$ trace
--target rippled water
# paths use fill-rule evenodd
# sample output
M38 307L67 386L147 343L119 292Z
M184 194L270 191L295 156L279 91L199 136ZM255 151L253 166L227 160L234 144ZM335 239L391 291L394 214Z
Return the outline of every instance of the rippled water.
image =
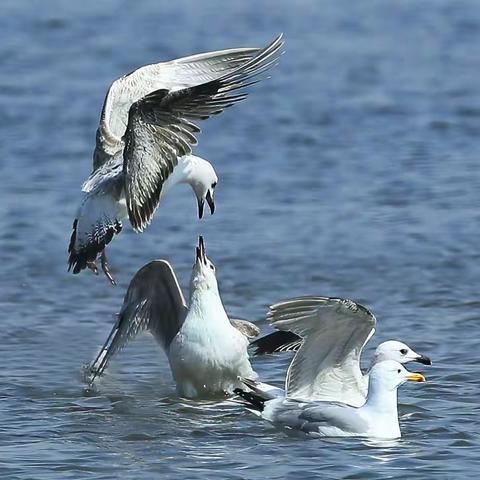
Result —
M305 1L246 2L142 1L69 2L4 0L0 7L0 132L0 303L2 322L0 389L0 474L8 479L269 478L462 478L479 470L479 429L479 212L480 56L480 9L477 1ZM372 345L390 338L400 338L435 360L427 372L428 384L404 386L400 391L402 440L382 444L354 439L310 440L278 430L237 406L189 402L177 398L166 361L149 336L140 337L118 357L96 392L88 392L82 378L82 365L91 360L107 334L132 274L146 261L162 257L171 260L183 285L187 287L197 234L204 233L210 257L216 262L223 299L232 314L254 319L267 331L263 318L267 305L286 297L307 293L350 297L367 305L378 316L379 328ZM194 198L186 186L170 194L149 230L140 237L128 230L110 246L110 259L120 286L113 288L102 278L66 273L66 248L81 183L90 170L96 124L106 89L110 81L140 65L196 52L236 46L264 44L280 31L286 33L287 51L270 82L259 85L248 101L205 124L197 153L213 161L221 179L217 191L217 214L199 223ZM256 359L254 364L263 379L281 385L288 357Z

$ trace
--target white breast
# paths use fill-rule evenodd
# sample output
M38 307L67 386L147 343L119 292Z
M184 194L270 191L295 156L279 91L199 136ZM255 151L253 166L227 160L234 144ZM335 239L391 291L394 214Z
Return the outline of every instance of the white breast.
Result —
M241 386L238 377L256 378L249 361L247 352L248 340L236 329L232 327L222 307L213 314L206 316L199 316L196 311L190 311L182 327L170 345L169 354L169 359L173 375L176 381L179 394L188 397L193 397L206 394L231 393L236 386Z

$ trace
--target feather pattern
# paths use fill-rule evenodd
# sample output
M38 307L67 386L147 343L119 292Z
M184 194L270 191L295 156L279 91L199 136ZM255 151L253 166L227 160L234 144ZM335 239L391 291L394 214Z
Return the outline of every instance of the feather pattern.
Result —
M260 331L258 327L252 323L248 321L243 319L233 318L229 318L231 325L234 327L247 338L250 339L254 338L259 335Z
M128 121L128 113L132 104L152 92L159 89L174 90L181 89L214 80L236 69L244 63L252 59L258 52L259 48L239 48L198 54L170 61L147 65L117 79L110 87L105 99L96 136L97 140L94 156L94 170L99 167L123 148L122 138L125 132Z
M123 186L122 177L121 164L116 164L113 158L86 181L83 188L84 196L73 224L73 229L68 250L69 256L69 268L75 275L85 268L87 263L94 262L98 254L102 252L115 236L122 231L122 220L126 218L126 213L125 203L121 201Z
M149 330L163 348L168 351L170 343L183 324L187 309L183 295L174 272L170 264L164 260L157 260L149 263L140 269L132 279L116 322L110 334L91 367L93 375L92 381L103 373L111 357L125 347L129 341L142 331Z
M256 340L251 343L251 347L255 347L254 355L261 355L279 352L297 351L300 347L302 343L302 338L292 332L284 331L275 331Z
M124 137L125 144L123 165L127 208L130 221L135 230L141 231L149 224L158 205L162 186L181 157L191 153L191 147L196 144L195 134L200 131L194 122L220 113L225 109L246 98L246 93L236 93L251 84L253 78L261 74L277 61L283 44L280 36L275 41L257 53L254 57L237 68L214 80L179 90L160 89L150 93L132 104L129 111L127 127Z
M374 332L376 319L366 308L350 300L327 297L299 297L271 306L267 317L275 328L284 331L291 331L303 339L302 344L291 363L287 373L286 386L287 397L296 399L339 400L346 403L364 401L365 382L359 364L360 355L365 344Z
M106 341L90 368L92 375L91 381L102 375L112 357L119 352L134 338L140 333L148 330L168 354L170 345L184 323L188 310L181 288L171 265L166 260L155 260L142 267L132 278L116 321ZM230 319L231 325L247 338L258 334L258 328L246 320Z

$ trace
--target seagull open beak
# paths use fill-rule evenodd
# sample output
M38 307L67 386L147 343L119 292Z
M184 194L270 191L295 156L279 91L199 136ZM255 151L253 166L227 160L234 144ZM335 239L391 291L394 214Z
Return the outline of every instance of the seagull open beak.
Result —
M425 382L426 380L424 376L420 373L409 373L406 378L408 381L421 382Z
M196 262L200 262L206 264L206 260L204 243L203 238L202 236L199 236L199 243L197 248L196 246Z
M215 211L214 193L213 192L210 188L207 192L206 196L206 200L210 208L211 214L213 215Z
M432 365L432 362L430 358L426 356L422 355L419 355L418 357L413 360L417 362L426 365Z
M198 201L198 215L199 219L202 219L204 211L204 200L203 198L199 198Z

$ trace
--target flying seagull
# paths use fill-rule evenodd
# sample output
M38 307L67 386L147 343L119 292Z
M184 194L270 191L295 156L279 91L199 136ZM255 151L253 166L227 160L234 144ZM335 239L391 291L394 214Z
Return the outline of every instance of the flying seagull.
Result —
M297 351L288 369L285 389L288 396L295 399L336 401L355 406L361 406L367 397L369 374L374 365L382 361L390 360L402 363L417 362L431 366L431 360L427 357L417 353L404 343L393 340L381 343L377 348L369 369L362 374L360 359L363 348L375 332L376 318L367 308L350 300L330 297L308 296L290 299L271 306L266 317L278 331L251 342L262 353L274 351ZM270 396L281 396L281 389L272 389ZM267 391L271 386L264 384L256 387Z
M178 394L189 398L230 394L242 384L239 377L255 380L257 376L250 364L247 350L249 339L259 334L256 326L246 321L228 318L219 293L214 266L206 255L203 240L200 236L190 282L190 297L187 305L172 267L166 260L158 260L148 263L137 272L131 281L116 323L102 348L90 368L92 375L91 382L104 373L110 359L141 331L148 330L167 354Z
M105 247L112 239L114 235L120 233L122 229L122 221L129 218L124 195L124 186L123 159L120 154L115 157L116 161L112 160L99 167L83 185L84 196L73 225L73 229L69 247L69 269L73 268L73 273L78 273L86 266L97 274L96 257L101 251L101 263L103 271L112 284L116 283L108 267L105 251ZM214 192L218 179L212 165L207 161L201 158L190 154L181 158L170 175L161 186L159 202L173 186L182 183L188 183L192 188L197 198L199 218L203 217L204 203L207 202L213 215L215 209L214 198Z
M401 438L397 407L397 388L407 381L424 382L425 378L422 374L409 372L398 362L391 360L385 360L374 365L369 376L368 395L364 404L358 407L335 401L304 401L291 398L288 389L286 398L270 399L258 391L246 391L240 388L235 389L235 393L241 396L247 403L250 409L259 413L261 417L275 424L302 431L312 436L323 437L355 436L388 439ZM294 376L301 372L301 368L293 373Z
M200 132L196 122L220 113L225 109L246 98L247 94L243 89L259 81L263 73L276 64L282 51L283 41L281 35L264 48L244 48L205 53L162 63L145 66L113 82L106 96L97 132L92 173L82 187L84 195L75 219L69 246L69 269L76 273L88 268L97 273L96 259L100 254L102 269L111 283L115 284L107 263L105 247L122 229L122 222L128 218L134 230L140 233L149 224L162 198L171 187L179 183L189 183L197 197L199 216L203 215L204 202L208 203L212 214L214 210L214 191L218 177L209 162L191 155L193 146L197 143L196 134Z

